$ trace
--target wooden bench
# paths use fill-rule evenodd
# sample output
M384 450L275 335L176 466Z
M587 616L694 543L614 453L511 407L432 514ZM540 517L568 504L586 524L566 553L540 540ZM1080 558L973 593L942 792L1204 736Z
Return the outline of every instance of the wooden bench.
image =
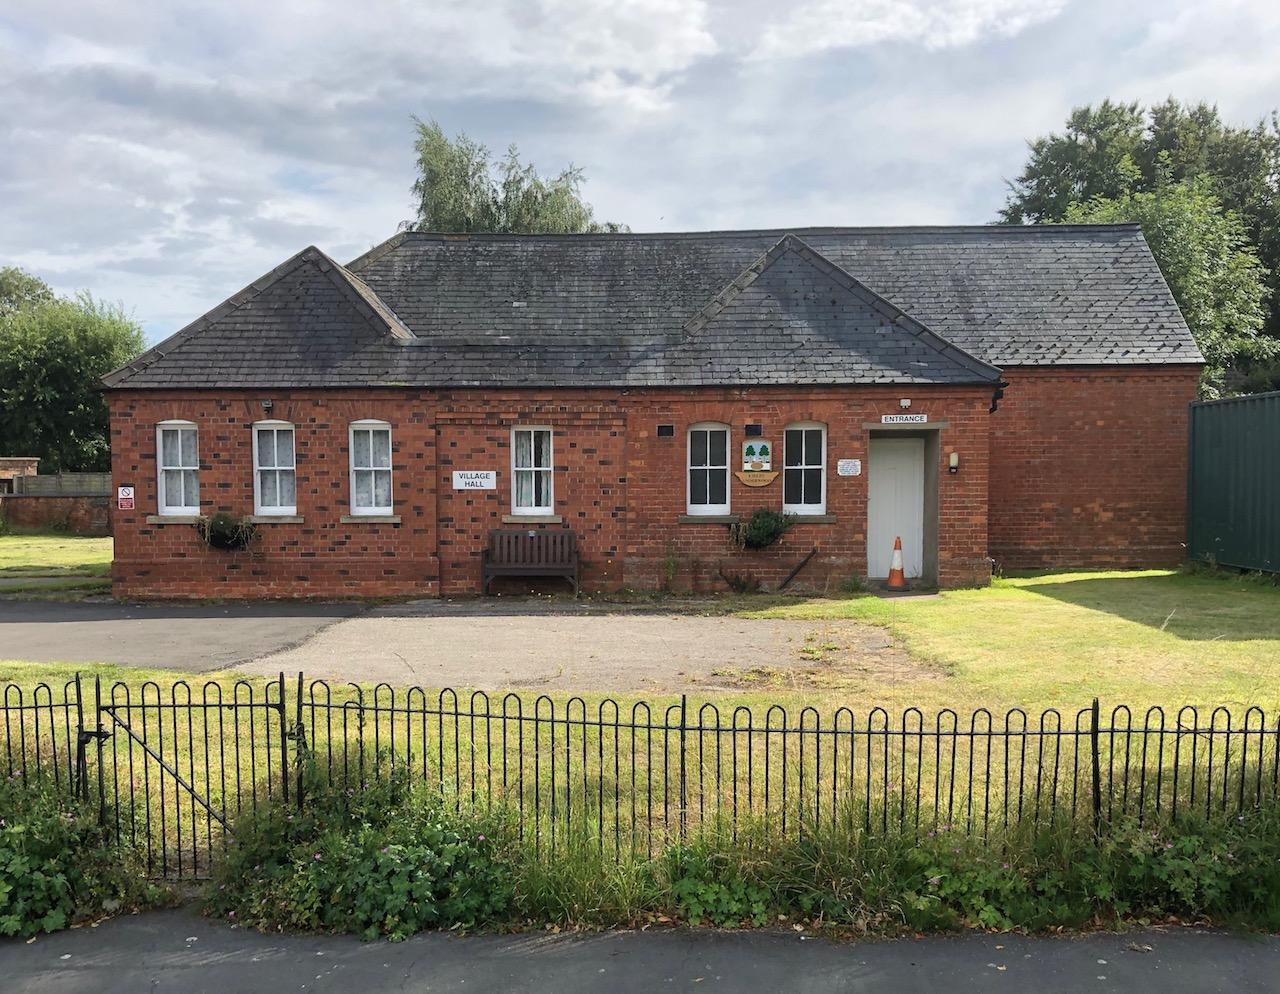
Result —
M485 594L489 593L492 580L504 576L561 576L572 582L576 597L579 589L579 560L575 533L566 529L507 529L490 532L488 546L482 553L482 588Z

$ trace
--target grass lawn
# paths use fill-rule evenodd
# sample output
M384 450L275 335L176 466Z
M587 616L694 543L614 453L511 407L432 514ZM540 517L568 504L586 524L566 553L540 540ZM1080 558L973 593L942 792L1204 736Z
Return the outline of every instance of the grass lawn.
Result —
M84 537L54 534L15 534L0 536L0 577L45 576L69 576L104 577L108 575L113 553L113 541L111 537Z
M748 616L855 620L886 627L914 658L933 670L888 686L882 680L834 677L832 683L843 703L851 698L967 708L982 706L1084 706L1097 694L1105 706L1197 703L1276 707L1280 702L1280 587L1257 578L1161 571L1059 573L996 580L989 588L945 592L933 597L886 599L868 596L842 600L811 600L741 612Z
M0 597L16 597L24 599L73 599L89 594L106 593L110 590L109 572L113 554L112 537L84 537L61 534L0 534Z

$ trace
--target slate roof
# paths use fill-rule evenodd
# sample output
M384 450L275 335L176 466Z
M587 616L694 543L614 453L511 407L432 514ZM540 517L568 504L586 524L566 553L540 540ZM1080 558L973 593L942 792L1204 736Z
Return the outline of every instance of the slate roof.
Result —
M990 383L1012 365L1118 365L1199 363L1203 360L1136 225L931 228L831 228L707 233L552 236L400 234L343 267L311 247L105 381L109 388L410 386L677 386L794 383Z
M388 353L399 354L396 346L414 338L412 333L361 280L314 247L310 246L129 364L104 376L106 387L281 386L302 375L311 383L330 375L346 376L352 362L361 362L364 368L373 371Z

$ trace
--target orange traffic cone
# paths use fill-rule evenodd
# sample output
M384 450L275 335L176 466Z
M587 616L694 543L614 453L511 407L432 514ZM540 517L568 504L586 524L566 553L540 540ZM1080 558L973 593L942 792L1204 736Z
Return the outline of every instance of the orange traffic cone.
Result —
M901 591L908 589L903 568L902 541L899 535L895 540L891 563L891 568L886 583L886 589L890 590Z

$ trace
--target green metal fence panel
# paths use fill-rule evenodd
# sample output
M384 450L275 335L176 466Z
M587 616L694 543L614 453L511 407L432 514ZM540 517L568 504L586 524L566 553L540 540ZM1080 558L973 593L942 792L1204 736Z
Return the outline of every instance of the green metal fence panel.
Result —
M1192 403L1190 416L1188 510L1188 553L1190 558L1250 570L1280 572L1280 391L1215 401Z

